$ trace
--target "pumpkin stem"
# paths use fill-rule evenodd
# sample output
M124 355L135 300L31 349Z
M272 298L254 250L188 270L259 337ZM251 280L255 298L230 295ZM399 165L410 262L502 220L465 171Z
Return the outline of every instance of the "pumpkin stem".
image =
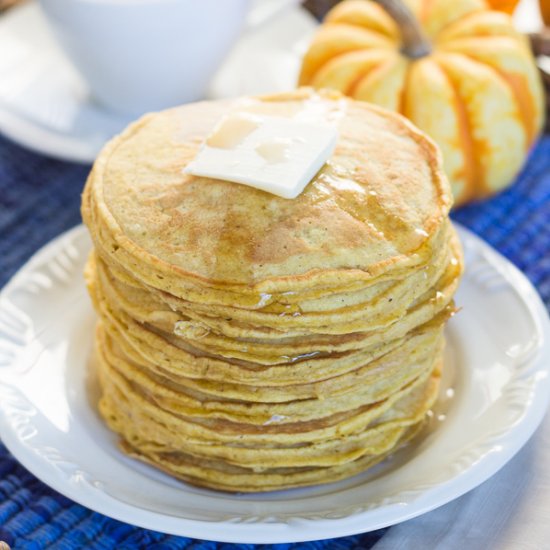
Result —
M419 58L428 55L431 51L431 46L428 40L425 36L417 20L407 6L400 0L376 0L395 21L400 29L403 43L402 48L402 52L409 57L414 58Z

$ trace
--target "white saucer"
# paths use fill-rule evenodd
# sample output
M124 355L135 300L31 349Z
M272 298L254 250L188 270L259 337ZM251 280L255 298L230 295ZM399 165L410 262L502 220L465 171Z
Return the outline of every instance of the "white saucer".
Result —
M66 160L91 163L104 143L127 125L130 119L109 111L91 100L85 83L68 62L54 40L39 6L34 1L10 10L0 18L0 131L13 140L36 151ZM316 25L314 18L302 8L294 7L286 10L256 31L246 33L235 47L225 64L213 81L207 97L216 98L289 90L295 87L302 54Z
M94 316L84 287L82 269L91 245L85 228L79 226L49 244L30 260L0 294L0 436L8 448L26 468L51 487L85 506L125 522L168 533L227 542L258 543L292 542L344 536L388 526L425 513L467 492L493 475L523 446L539 424L547 408L550 392L550 328L547 313L538 295L523 274L481 240L463 228L459 230L465 251L467 269L456 299L461 311L448 324L444 382L430 427L417 441L374 469L344 481L318 487L253 495L236 495L194 488L124 456L118 449L116 436L103 425L95 409L97 396L87 363L92 343Z

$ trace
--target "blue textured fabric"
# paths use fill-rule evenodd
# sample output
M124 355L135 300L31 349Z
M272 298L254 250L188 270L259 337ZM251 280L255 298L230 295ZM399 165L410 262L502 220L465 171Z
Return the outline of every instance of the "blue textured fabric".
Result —
M215 550L239 548L248 549L333 549L337 550L368 549L384 534L385 530L345 538L307 543L272 545L235 545L209 542L171 536L130 526L90 511L51 490L22 468L0 442L0 540L19 550L120 549L176 550L180 549ZM0 137L0 286L4 285L31 254L61 232L79 223L79 195L90 167L56 161L26 150ZM486 202L464 208L454 214L454 218L474 230L523 270L540 291L546 304L550 307L550 137L546 137L535 149L525 169L511 189Z

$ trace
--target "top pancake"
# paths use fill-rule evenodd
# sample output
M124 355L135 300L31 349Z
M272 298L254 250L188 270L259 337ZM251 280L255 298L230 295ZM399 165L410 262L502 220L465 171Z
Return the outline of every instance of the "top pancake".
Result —
M298 291L318 285L342 288L356 280L368 282L387 272L425 264L434 252L430 243L446 219L451 203L451 193L442 171L439 153L431 141L401 117L365 103L350 101L337 94L304 89L290 93L258 98L193 104L143 117L110 143L101 153L88 180L83 201L83 216L97 244L132 274L138 270L154 287L179 295L173 281L246 293L253 291ZM302 118L306 120L328 120L337 126L339 137L334 154L298 197L290 201L244 185L189 175L182 172L220 118L233 110Z

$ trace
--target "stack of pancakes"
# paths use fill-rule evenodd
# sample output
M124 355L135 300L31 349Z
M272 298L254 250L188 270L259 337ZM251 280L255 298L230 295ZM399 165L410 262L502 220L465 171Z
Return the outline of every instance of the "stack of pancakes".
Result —
M96 340L101 397L99 409L108 426L120 435L124 451L193 484L230 491L263 491L329 482L352 475L380 461L417 433L437 395L442 366L443 326L454 310L453 299L462 268L461 250L448 217L451 198L435 145L400 116L332 94L303 90L275 96L189 105L142 118L106 146L94 166L83 196L83 216L95 244L85 275L99 319ZM187 175L183 171L220 118L230 110L336 124L339 136L335 153L296 199L287 200L248 186Z

